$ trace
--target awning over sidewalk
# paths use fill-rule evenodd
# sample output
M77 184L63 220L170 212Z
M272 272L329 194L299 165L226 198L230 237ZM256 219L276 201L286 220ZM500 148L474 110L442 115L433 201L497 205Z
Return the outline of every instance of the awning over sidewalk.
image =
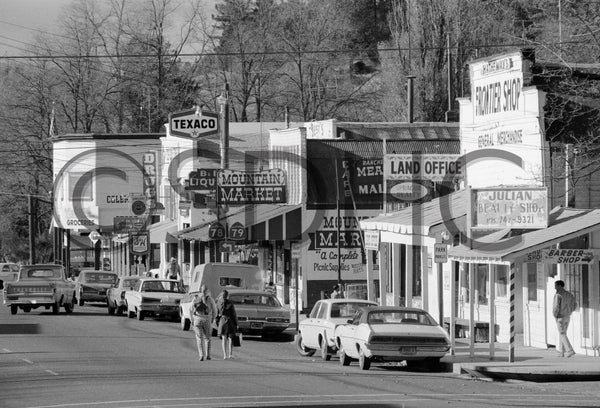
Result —
M148 227L150 234L150 243L176 243L178 239L173 236L177 231L178 224L176 220L169 221L165 221L153 224Z
M418 234L426 236L432 236L436 233L446 230L453 236L461 230L462 230L465 223L468 204L468 190L459 190L448 195L437 198L422 204L417 204L403 209L394 213L382 215L364 220L360 222L362 230L372 230L387 231L407 235Z
M476 248L470 248L464 245L449 247L448 256L451 260L474 263L492 263L507 264L529 253L593 231L600 230L600 210L588 210L557 207L550 212L549 227L509 237L503 237L496 239L483 239L476 241ZM508 235L504 231L504 236Z
M220 220L222 224L230 226L234 223L239 222L247 229L249 241L272 240L299 240L301 237L301 204L293 205L263 204L248 205L229 213L226 217ZM210 241L208 234L211 225L214 221L201 224L179 231L175 234L178 238L182 239L202 241Z

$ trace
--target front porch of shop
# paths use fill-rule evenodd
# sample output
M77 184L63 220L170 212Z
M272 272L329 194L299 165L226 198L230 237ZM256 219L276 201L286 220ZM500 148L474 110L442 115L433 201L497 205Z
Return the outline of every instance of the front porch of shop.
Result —
M600 350L595 350L594 356L588 356L577 354L570 358L558 357L555 347L543 348L525 346L522 335L517 334L515 340L514 362L509 362L509 343L496 342L494 346L495 354L491 361L489 355L490 344L478 342L471 346L468 338L457 338L454 355L449 354L441 360L446 370L480 379L497 381L516 380L538 382L577 381L595 381L600 380Z

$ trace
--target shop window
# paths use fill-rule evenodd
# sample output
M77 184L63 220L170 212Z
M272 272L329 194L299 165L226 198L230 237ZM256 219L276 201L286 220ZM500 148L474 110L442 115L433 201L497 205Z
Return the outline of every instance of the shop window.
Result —
M504 265L496 265L496 297L508 297L508 266Z
M421 296L422 280L421 282L422 277L421 274L422 260L421 258L422 250L421 246L411 246L413 253L413 281L412 296Z
M526 263L527 271L527 278L528 298L528 302L537 302L537 263Z
M475 269L476 279L475 281L476 285L476 292L477 300L478 304L485 305L489 304L488 297L489 299L488 292L489 270L489 265L485 264L475 264L476 270Z

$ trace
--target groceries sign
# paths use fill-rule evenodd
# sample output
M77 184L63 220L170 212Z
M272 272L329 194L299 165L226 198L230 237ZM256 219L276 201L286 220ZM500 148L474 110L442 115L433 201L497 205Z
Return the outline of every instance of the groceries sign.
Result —
M169 119L170 134L178 136L193 139L197 139L203 136L217 134L219 130L218 114L213 112L203 111L197 109L193 109L170 114Z

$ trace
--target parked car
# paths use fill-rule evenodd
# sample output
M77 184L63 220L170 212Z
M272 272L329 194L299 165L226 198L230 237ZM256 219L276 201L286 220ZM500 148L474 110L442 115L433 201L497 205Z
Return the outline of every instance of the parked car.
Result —
M117 273L98 270L82 270L76 279L76 292L79 306L83 306L85 302L100 302L105 303L106 301L107 290L113 286L114 286L118 279Z
M179 317L179 304L185 293L184 287L180 281L171 279L149 278L140 278L133 289L125 292L125 301L127 309L127 314L130 319L137 316L138 320L142 320L147 316L167 316L176 321Z
M64 307L66 313L72 313L75 303L75 284L67 278L64 267L60 265L50 264L40 264L36 265L31 265L21 266L17 280L13 282L6 282L5 289L4 303L11 308L11 314L16 314L19 308L26 312L28 312L39 307L45 307L47 310L51 308L53 314L58 314L60 306Z
M440 360L448 351L450 347L450 341L447 333L426 311L416 308L390 307L362 307L347 324L337 326L334 333L335 340L339 351L340 363L345 366L349 365L352 359L358 360L361 369L368 370L372 362L415 361L423 361L432 365L438 365Z
M241 333L251 335L259 335L266 336L280 333L287 329L290 323L290 310L283 307L275 295L268 292L255 290L237 289L227 289L229 294L229 298L234 304L238 321L238 329ZM222 296L222 292L216 299L217 305Z
M0 289L4 289L4 282L12 282L16 280L18 276L19 270L19 265L12 263L0 263Z
M120 315L126 310L125 296L125 292L129 290L133 290L136 284L141 277L136 275L132 276L126 276L118 278L118 279L114 286L107 290L106 298L108 309L108 314L112 315L116 313Z
M341 324L346 324L348 320L352 318L360 307L371 306L377 306L376 302L360 299L324 299L316 302L311 311L308 317L300 322L298 332L296 336L296 347L299 353L304 356L312 356L317 349L321 350L321 357L325 360L330 360L332 354L336 354L337 348L334 336L334 331L337 326Z

